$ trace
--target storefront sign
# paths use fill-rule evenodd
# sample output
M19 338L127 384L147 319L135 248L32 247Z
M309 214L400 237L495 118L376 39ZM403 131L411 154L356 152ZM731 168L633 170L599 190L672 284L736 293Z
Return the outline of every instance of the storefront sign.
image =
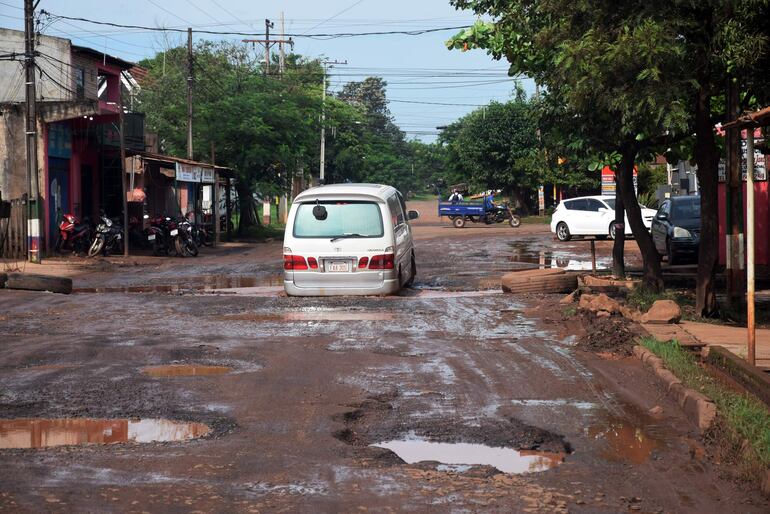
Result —
M761 150L756 149L758 145L764 142L764 138L755 138L755 164L754 181L767 181L767 173L765 157ZM741 173L742 181L746 182L747 166L747 148L746 139L741 139ZM727 182L727 167L725 159L720 159L718 167L718 181L721 183Z
M176 163L176 180L184 182L201 182L202 169L198 166L180 163Z
M215 170L212 168L201 168L201 182L206 183L215 183Z
M539 211L542 212L545 210L544 187L545 186L541 185L540 185L538 189L538 199Z

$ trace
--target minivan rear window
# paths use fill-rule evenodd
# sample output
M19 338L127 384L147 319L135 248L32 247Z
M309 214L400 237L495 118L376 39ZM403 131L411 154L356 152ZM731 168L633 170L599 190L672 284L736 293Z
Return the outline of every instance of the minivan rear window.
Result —
M317 203L326 209L327 215L325 219L320 220L315 217L313 212L316 202L300 204L297 210L293 230L294 237L301 238L330 238L348 236L371 238L378 238L384 236L384 231L381 211L379 206L376 202L356 201L324 201Z

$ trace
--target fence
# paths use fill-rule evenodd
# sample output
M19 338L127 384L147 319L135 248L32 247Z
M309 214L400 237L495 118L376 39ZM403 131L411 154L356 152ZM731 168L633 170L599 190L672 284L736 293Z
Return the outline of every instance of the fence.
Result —
M25 194L22 198L3 202L4 206L0 206L0 258L20 260L26 259L27 247L27 221L28 217L27 198Z

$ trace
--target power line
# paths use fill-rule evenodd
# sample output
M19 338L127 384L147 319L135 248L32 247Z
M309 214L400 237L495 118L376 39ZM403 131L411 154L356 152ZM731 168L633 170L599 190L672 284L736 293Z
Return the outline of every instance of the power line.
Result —
M358 0L353 4L348 7L315 25L305 31L305 33L309 32L331 20L344 13L352 9L364 1L362 0Z
M151 4L165 12L189 25L192 22L190 22L184 18L181 17L172 11L169 10L160 5L153 0L146 0ZM46 10L42 10L40 14L47 14Z
M455 103L429 102L425 101L400 100L394 99L390 99L387 101L396 103L417 104L431 105L446 106L457 106L478 107L482 107L486 104L477 104Z
M354 37L363 36L388 35L420 35L428 33L443 31L464 29L469 27L469 25L460 26L410 30L408 31L379 31L354 33L350 32L342 33L308 34L285 34L286 37L329 38ZM188 29L176 28L152 27L136 25L122 24L117 23L93 20L79 17L72 17L54 14L42 9L41 15L46 15L55 19L54 21L61 19L84 22L99 25L110 26L119 28L138 29L149 31L166 32L186 32ZM249 36L264 36L264 33L229 31L196 30L197 33L216 35ZM147 0L156 5L153 0Z
M200 7L191 0L187 0L187 4L188 3L193 7L202 13L216 22L221 24L222 22L217 19L205 10Z

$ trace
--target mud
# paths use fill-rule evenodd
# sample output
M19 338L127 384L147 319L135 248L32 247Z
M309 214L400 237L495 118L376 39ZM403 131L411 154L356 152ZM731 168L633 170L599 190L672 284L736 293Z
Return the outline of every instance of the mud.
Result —
M594 312L579 311L576 315L583 328L584 334L577 339L577 347L587 351L598 352L609 352L627 356L632 354L633 345L637 344L636 339L639 335L632 331L633 324L622 316L598 317Z
M59 419L20 419L0 420L0 449L46 448L60 446L100 444L167 442L185 441L195 438L206 436L210 431L209 427L201 423L189 423L158 419L93 419L61 418Z
M418 280L415 288L388 298L289 298L275 293L280 286L239 287L199 291L57 295L0 289L0 418L164 419L210 426L208 435L186 441L0 450L0 510L19 512L63 511L236 512L626 512L631 505L645 512L766 512L769 505L756 494L724 478L725 468L707 458L693 459L691 449L698 432L635 358L604 360L574 344L587 329L578 319L565 318L557 297L504 295L487 289L506 270L519 265L510 261L510 242L521 239L536 252L556 245L543 227L451 229L439 225L416 226ZM72 275L77 287L137 287L184 283L187 278L214 275L267 277L281 275L281 243L223 248L194 260L155 259ZM410 438L445 444L469 444L566 456L560 465L540 473L507 474L490 467L420 462L408 465L391 451L368 445ZM144 375L143 367L171 365L229 366L227 374L165 380ZM287 313L347 313L339 319L286 320ZM586 242L557 246L586 261ZM610 255L611 244L598 243L599 257ZM643 414L660 404L663 414L654 418ZM612 448L633 447L628 456Z
M146 375L156 378L171 377L205 376L220 375L226 374L232 371L232 368L224 366L198 365L187 365L179 364L177 365L172 365L145 367L141 371Z

